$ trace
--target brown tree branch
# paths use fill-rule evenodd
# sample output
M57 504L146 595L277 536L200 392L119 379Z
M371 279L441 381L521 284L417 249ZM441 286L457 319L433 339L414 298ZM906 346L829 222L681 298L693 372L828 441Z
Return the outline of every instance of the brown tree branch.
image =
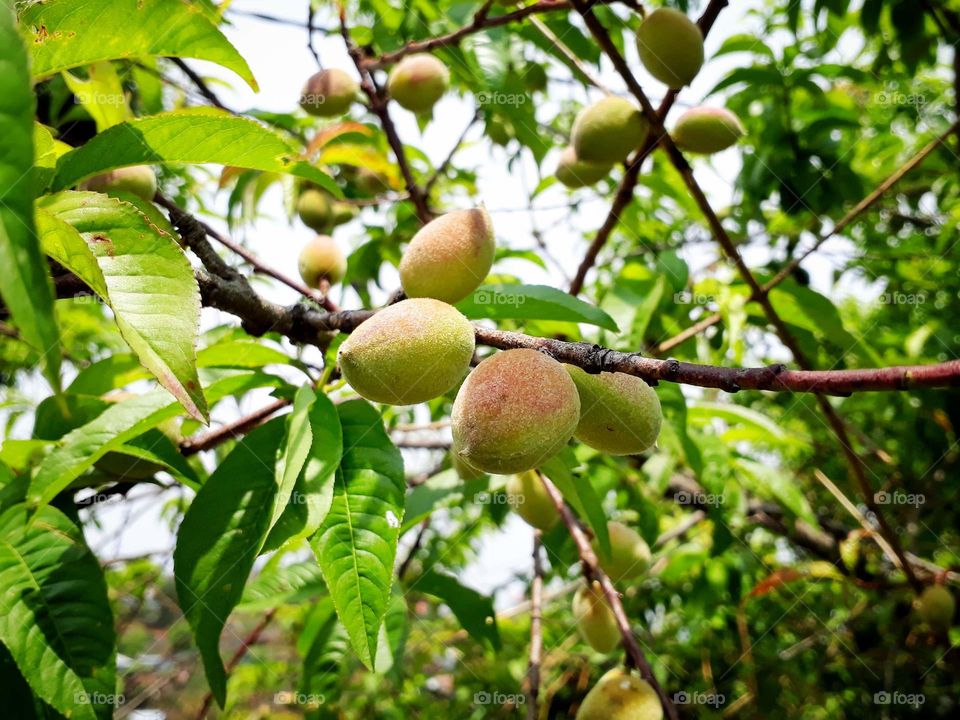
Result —
M812 371L812 365L800 348L785 322L779 316L727 233L701 187L694 177L691 166L665 130L652 105L603 25L592 12L591 5L583 0L573 0L590 31L639 103L644 114L651 126L651 132L658 135L672 163L681 176L687 189L704 216L715 239L756 298L781 341L789 349L798 365L805 370ZM861 492L862 499L876 516L884 536L901 560L904 571L915 591L920 592L922 588L905 556L899 540L873 499L873 489L867 476L863 461L851 446L849 437L838 413L823 395L817 395L817 402L839 442Z
M936 138L910 158L876 188L852 208L828 231L822 232L810 248L795 257L772 278L761 287L763 293L768 293L791 275L807 257L818 250L827 240L840 234L863 214L870 209L895 185L907 174L916 167L938 147L945 142L960 129L960 121L956 121L947 131ZM657 346L656 353L661 354L668 352L679 345L722 320L722 314L718 312L704 318L673 337L664 341ZM751 295L749 301L757 299Z
M651 131L641 148L627 164L625 173L619 185L610 209L602 225L587 250L570 284L568 292L573 296L580 293L588 273L595 263L599 253L609 239L613 231L619 222L620 215L632 200L643 163L660 144L661 135ZM720 11L728 5L728 0L712 0L697 22L705 38L709 34ZM677 98L678 90L668 90L656 112L662 129L662 124Z
M384 91L377 85L370 68L365 65L363 51L352 41L347 24L345 9L341 4L339 11L341 34L348 52L356 67L361 79L360 86L368 98L370 109L378 118L394 155L404 180L406 190L420 220L424 225L434 218L427 204L425 193L416 182L402 143L388 110L388 99Z
M183 456L190 456L213 448L229 439L234 439L244 435L284 408L290 405L292 401L284 398L280 398L259 409L208 432L185 439L178 445Z
M629 620L626 615L618 593L609 578L600 567L598 560L582 528L570 509L565 503L561 494L554 484L542 474L538 472L545 489L571 535L580 557L583 574L588 583L595 582L599 583L614 615L630 663L640 671L641 675L651 686L657 694L669 720L677 720L677 711L657 680L631 629Z

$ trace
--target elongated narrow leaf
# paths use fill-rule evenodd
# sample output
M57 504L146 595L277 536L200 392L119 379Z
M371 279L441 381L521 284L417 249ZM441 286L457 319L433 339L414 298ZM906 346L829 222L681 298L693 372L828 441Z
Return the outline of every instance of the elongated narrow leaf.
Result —
M604 311L555 288L541 285L521 285L498 284L483 286L455 306L469 319L505 319L562 321L595 325L615 332L619 330L613 319Z
M569 448L565 450L545 463L540 469L556 486L567 501L580 515L586 519L598 542L600 554L605 557L609 557L610 549L606 515L603 509L601 501L589 479L584 477L577 478L571 469L577 464Z
M324 598L311 612L299 644L303 646L303 664L300 683L300 692L320 704L327 700L326 696L334 693L346 668L346 660L350 645L348 634L337 616L330 598Z
M276 461L284 436L285 418L276 418L253 431L239 443L201 487L179 527L174 558L174 568L179 604L189 622L202 658L208 683L218 704L223 707L226 701L226 673L219 652L219 641L227 618L241 598L244 586L269 529L278 491Z
M339 197L343 193L327 174L298 158L297 152L275 133L252 120L208 110L172 112L133 120L114 126L92 138L89 142L60 158L52 185L54 191L67 189L85 178L114 168L140 164L170 163L175 164L218 164L300 176L317 184Z
M206 418L207 408L197 374L196 350L200 313L200 293L190 262L174 238L152 222L131 203L95 192L65 192L42 199L37 207L44 251L83 280L110 305L122 336L141 361L182 404L190 415L202 421Z
M473 638L492 649L499 649L501 645L492 599L460 583L456 578L449 574L431 570L423 574L412 585L412 589L438 597L451 609L463 627Z
M402 457L385 432L380 415L365 401L356 400L338 406L343 435L344 454L336 478L332 505L321 528L311 541L338 614L362 662L373 670L380 629L390 596L396 550L403 513L405 484Z
M324 394L315 394L306 386L297 393L301 403L289 417L287 438L284 451L284 472L287 476L284 480L268 538L264 546L265 550L273 549L294 538L307 538L317 531L331 507L335 474L340 462L343 449L343 440L339 417L333 404ZM290 486L290 473L295 470L294 484Z
M62 715L83 720L112 717L112 704L116 704L115 675L115 631L104 578L99 564L86 545L81 532L64 514L54 508L46 507L28 524L26 506L16 505L0 517L0 639L34 693Z
M79 3L68 0L47 0L26 7L21 16L21 23L31 41L34 77L43 78L59 71L104 60L137 58L156 55L202 59L219 64L235 72L256 91L257 84L247 63L205 13L200 3L191 3L180 0L85 0Z
M104 455L182 411L181 406L165 391L160 390L111 405L94 419L64 436L57 447L46 455L30 485L28 501L33 507L46 504ZM260 373L246 373L219 379L206 388L206 396L212 404L229 395L279 383L277 378Z
M17 324L22 338L41 354L45 374L55 390L59 390L60 348L59 332L54 317L52 287L35 232L33 216L34 184L34 102L27 65L27 55L17 31L10 3L0 3L0 296Z
M320 570L314 559L290 565L272 565L274 558L283 558L283 554L275 554L268 565L252 580L247 584L236 610L248 612L261 612L279 605L315 599L325 592L326 587Z

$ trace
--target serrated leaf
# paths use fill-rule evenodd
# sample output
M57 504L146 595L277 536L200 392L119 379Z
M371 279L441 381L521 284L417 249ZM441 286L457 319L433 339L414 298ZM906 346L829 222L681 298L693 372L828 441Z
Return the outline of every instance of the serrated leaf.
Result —
M208 683L215 699L222 708L226 701L226 673L219 652L219 641L227 618L241 598L246 581L268 532L279 489L275 465L284 436L285 418L275 418L253 431L241 440L202 486L190 506L178 530L174 561L177 594L180 606L189 622L202 658Z
M389 598L398 538L403 515L405 486L402 456L385 432L380 415L366 401L356 400L338 406L343 436L344 454L335 480L333 501L323 525L310 541L329 587L338 616L348 632L352 645L365 665L373 670L380 629Z
M54 294L35 230L33 213L34 181L41 173L34 170L34 100L27 65L27 55L17 31L11 3L3 3L0 7L0 295L16 323L22 338L41 355L45 375L56 391L60 390L60 336L54 315Z
M18 505L7 510L0 519L0 638L34 693L62 715L80 720L112 717L114 707L102 701L115 700L115 634L105 581L99 563L86 545L81 531L58 509L45 507L27 524L27 506Z
M497 284L482 286L455 306L469 319L506 319L562 321L595 325L615 332L619 331L617 325L606 312L553 287L541 285L524 285Z
M337 616L331 600L325 597L311 612L298 644L302 645L303 663L300 684L300 692L308 696L325 696L330 693L334 692L345 670L347 653L349 652L350 642L348 634Z
M340 463L343 447L342 433L336 408L326 395L313 393L309 388L301 388L303 406L295 408L290 417L284 454L296 459L285 467L292 469L295 462L298 468L292 486L280 499L264 550L273 549L294 538L305 538L317 531L331 507L335 474Z
M106 453L117 449L123 444L181 412L181 406L165 391L159 390L112 405L91 421L67 434L56 448L47 453L30 485L27 501L33 506L45 505ZM246 373L219 379L206 388L206 396L211 404L233 393L277 383L277 378L259 373Z
M247 584L237 609L247 612L260 612L284 604L315 598L325 589L325 584L320 570L315 561L311 560L290 565L269 565Z
M293 174L311 181L338 197L342 196L340 189L326 173L300 159L298 152L277 134L252 120L206 109L176 111L135 119L112 127L60 158L52 185L54 191L63 190L90 176L115 168L143 164L220 164L271 172Z
M21 25L31 41L33 60L32 72L35 78L44 78L56 72L104 60L138 58L153 55L192 58L214 62L236 73L254 89L259 89L248 64L221 32L210 20L199 5L178 0L85 0L79 3L68 0L48 0L25 7L20 17Z
M501 645L492 599L460 583L456 578L449 574L430 570L419 577L411 588L440 598L453 612L465 630L475 639L491 649L498 650Z
M191 416L204 422L208 411L197 374L196 350L200 313L200 294L191 264L176 240L129 202L94 192L63 192L40 200L37 214L44 250L88 284L111 308L121 334L146 368L180 401ZM50 222L50 216L61 222Z

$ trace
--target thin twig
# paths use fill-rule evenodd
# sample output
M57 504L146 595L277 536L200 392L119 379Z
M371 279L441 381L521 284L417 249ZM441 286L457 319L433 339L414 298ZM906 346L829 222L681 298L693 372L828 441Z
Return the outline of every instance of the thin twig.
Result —
M669 720L677 720L677 711L657 680L631 629L618 593L607 575L603 572L587 538L559 491L547 477L538 473L550 498L568 529L578 551L584 576L587 581L599 583L614 615L626 651L631 664L639 670L642 677L647 681L657 694Z
M237 438L244 435L284 408L291 404L291 400L284 398L280 398L259 409L208 432L185 439L180 444L180 451L185 456L190 456L213 448L228 440Z
M530 597L531 633L528 668L526 677L527 707L527 720L535 720L538 716L538 700L540 685L540 672L542 656L542 634L543 580L544 571L541 554L541 538L540 531L536 530L534 534L533 553L533 577L531 581Z

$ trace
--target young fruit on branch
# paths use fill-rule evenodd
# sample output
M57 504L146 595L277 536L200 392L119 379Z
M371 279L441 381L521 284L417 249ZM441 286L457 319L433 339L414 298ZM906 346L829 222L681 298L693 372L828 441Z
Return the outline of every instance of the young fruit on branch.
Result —
M474 209L452 211L430 222L417 232L403 254L399 267L401 284L408 297L430 297L454 304L469 295L483 282L493 264L495 240L491 218L482 206Z
M690 83L698 73L704 61L704 51L703 36L698 26L679 10L663 7L656 10L645 19L638 30L636 39L640 59L649 73L672 89L678 89Z
M497 116L491 116L486 121L486 134L495 145L506 146L509 142L513 135L512 127L503 119Z
M581 586L577 591L574 597L572 606L574 618L582 638L595 650L602 653L608 653L612 651L620 644L621 635L613 613L599 584Z
M430 111L434 105L447 90L450 78L448 69L441 61L429 54L414 54L404 57L391 71L388 78L388 91L390 96L406 109L416 113L425 113Z
M350 203L339 201L334 201L331 207L332 213L331 223L335 227L349 222L357 217L359 213L359 209Z
M721 108L696 107L686 111L678 120L671 135L678 147L695 153L710 154L722 151L734 145L745 134L745 130L737 117L731 111Z
M577 366L565 365L577 387L581 403L581 415L575 435L577 439L593 448L612 455L628 455L641 453L654 446L660 431L663 416L657 394L642 379L622 373L603 372L599 374L589 374Z
M342 280L347 271L347 259L335 242L330 236L318 234L303 247L300 253L298 261L298 268L302 279L307 286L313 288L319 288L324 280L330 284L335 284Z
M365 167L360 167L356 170L354 183L357 189L363 194L373 196L384 194L390 190L390 185L386 178L375 171Z
M301 93L300 100L301 107L309 114L321 117L332 117L345 113L355 101L359 86L355 79L343 70L333 68L327 70L323 70L311 76L306 83Z
M572 130L572 142L576 156L579 160L593 163L610 164L623 160L633 150L639 147L647 136L649 125L637 107L630 101L620 97L610 96L604 98L580 111L575 120Z
M941 585L931 585L924 589L917 602L917 612L921 619L934 630L945 631L951 626L955 610L955 601L950 591Z
M333 215L333 209L331 200L328 194L320 190L310 188L303 191L297 199L296 210L303 223L316 232L321 233L328 231L332 225Z
M649 566L651 558L650 550L647 544L639 534L631 528L617 521L610 521L607 525L611 548L610 558L606 559L601 555L599 545L595 538L592 543L592 547L604 572L614 581L623 581L633 579L644 573Z
M579 416L580 405L575 385L561 365L546 355L530 349L513 349L497 353L480 363L465 380L457 395L451 415L454 443L458 446L461 457L474 467L487 472L502 474L518 473L533 469L561 450L571 438Z
M157 191L157 181L155 173L151 167L144 165L137 165L115 169L103 174L92 177L81 184L82 189L107 193L114 191L126 192L151 202Z
M506 490L510 506L532 527L545 531L551 529L559 519L559 515L537 471L533 470L509 476L506 485Z
M451 465L461 479L465 481L476 480L487 476L488 474L467 464L459 454L459 450L455 444L451 446Z
M467 371L475 349L474 329L468 320L452 306L430 298L416 298L402 301L381 310L360 325L340 347L339 362L344 378L357 393L369 400L395 405L408 405L423 402L441 395L460 382Z
M585 697L576 715L576 720L663 720L663 710L656 692L646 681L621 668L614 668L604 675Z
M567 187L573 189L594 185L609 174L611 167L608 163L598 163L586 162L579 160L575 150L572 146L568 146L561 153L555 173L557 180Z

